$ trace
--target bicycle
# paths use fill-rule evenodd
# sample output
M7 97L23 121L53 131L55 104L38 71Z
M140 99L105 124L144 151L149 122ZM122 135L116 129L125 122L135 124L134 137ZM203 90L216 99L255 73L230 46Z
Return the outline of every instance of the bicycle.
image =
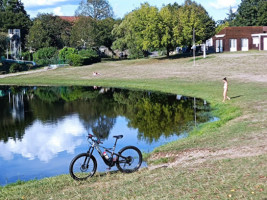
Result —
M123 173L131 173L137 171L140 167L142 163L142 153L137 147L133 146L127 146L123 148L117 153L115 153L115 149L117 144L118 139L123 138L123 135L112 136L116 139L113 148L107 148L103 146L100 146L100 144L104 144L97 137L91 134L88 134L88 142L91 144L88 149L87 153L82 153L73 158L70 164L69 168L69 172L71 176L74 180L85 180L90 177L91 177L95 174L97 167L97 163L96 159L93 155L94 149L96 149L106 165L110 168L116 165L119 171ZM104 149L103 153L100 148ZM110 156L106 153L109 152Z

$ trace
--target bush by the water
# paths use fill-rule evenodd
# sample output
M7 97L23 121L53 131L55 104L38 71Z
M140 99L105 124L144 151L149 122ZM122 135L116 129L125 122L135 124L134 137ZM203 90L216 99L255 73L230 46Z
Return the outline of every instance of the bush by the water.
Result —
M32 61L33 59L33 53L32 53L28 51L22 53L23 60Z
M36 52L33 55L33 60L39 65L43 66L51 64L57 64L59 62L58 57L58 53L57 48L53 47L47 47L40 49Z
M9 72L12 73L23 71L29 70L28 69L28 68L26 64L12 63L9 68Z
M77 53L79 54L73 53L74 54L69 54L66 58L68 63L73 66L78 66L89 65L98 62L102 61L101 60L101 59L97 52L91 49L85 49L87 50L82 50Z
M82 66L84 63L84 58L81 56L77 54L71 54L69 55L68 56L68 63L72 66Z
M67 62L68 61L68 57L73 54L78 54L78 50L74 48L69 47L65 47L59 51L59 59L65 61L63 62Z

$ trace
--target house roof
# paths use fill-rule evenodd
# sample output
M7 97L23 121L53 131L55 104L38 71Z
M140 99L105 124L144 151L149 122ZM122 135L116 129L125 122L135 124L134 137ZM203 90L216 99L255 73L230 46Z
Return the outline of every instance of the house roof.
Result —
M246 26L242 27L227 27L220 31L216 36L224 35L228 37L240 37L254 34L267 33L267 26Z
M78 21L79 17L73 16L59 16L62 20L69 21L67 22L74 23L77 19Z

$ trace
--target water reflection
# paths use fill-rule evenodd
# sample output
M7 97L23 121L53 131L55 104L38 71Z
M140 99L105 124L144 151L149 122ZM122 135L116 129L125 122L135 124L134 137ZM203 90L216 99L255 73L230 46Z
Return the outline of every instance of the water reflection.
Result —
M210 120L209 107L208 103L200 99L186 97L179 95L174 95L159 93L108 88L88 87L15 87L1 86L0 91L0 169L3 173L0 174L0 184L3 184L5 179L10 179L15 175L7 169L17 167L11 171L19 172L24 175L28 173L27 179L35 178L37 174L51 175L51 170L57 174L63 173L67 173L68 164L75 151L79 153L86 150L87 144L84 139L87 132L92 132L107 142L112 135L121 134L125 135L122 146L129 145L136 145L143 151L150 151L157 146L184 136L194 125ZM30 161L34 161L35 173L26 172ZM62 166L56 161L60 156ZM50 173L46 172L49 164ZM62 167L62 171L57 170ZM50 169L51 166L55 166L54 168ZM40 160L39 164L36 160ZM23 158L23 160L18 163Z
M0 156L7 160L12 160L15 154L20 154L21 156L30 160L37 158L41 161L47 162L57 155L58 152L66 151L69 153L73 153L75 148L80 145L83 141L83 137L78 137L84 134L85 130L79 119L77 115L67 117L66 119L59 120L58 123L52 124L43 124L41 121L37 120L30 126L25 129L25 134L21 140L17 141L10 139L6 143L0 142Z

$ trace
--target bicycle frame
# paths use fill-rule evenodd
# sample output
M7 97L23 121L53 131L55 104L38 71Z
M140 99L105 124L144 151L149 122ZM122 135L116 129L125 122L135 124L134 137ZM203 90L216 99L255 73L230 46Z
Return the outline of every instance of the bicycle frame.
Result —
M126 157L122 156L118 153L115 153L116 146L117 144L117 139L118 141L117 137L116 140L114 144L113 148L107 148L103 146L100 145L101 142L90 138L92 141L93 142L88 142L92 145L88 148L90 149L86 152L89 154L89 158L86 164L88 165L90 160L91 154L92 156L95 149L96 149L99 154L106 165L110 167L114 166L118 159L118 157L122 157L122 158L126 159ZM111 154L111 157L107 160L103 155L103 153L100 148L101 148L105 149L103 150ZM117 156L115 159L113 159L114 155ZM86 163L86 160L85 161Z

